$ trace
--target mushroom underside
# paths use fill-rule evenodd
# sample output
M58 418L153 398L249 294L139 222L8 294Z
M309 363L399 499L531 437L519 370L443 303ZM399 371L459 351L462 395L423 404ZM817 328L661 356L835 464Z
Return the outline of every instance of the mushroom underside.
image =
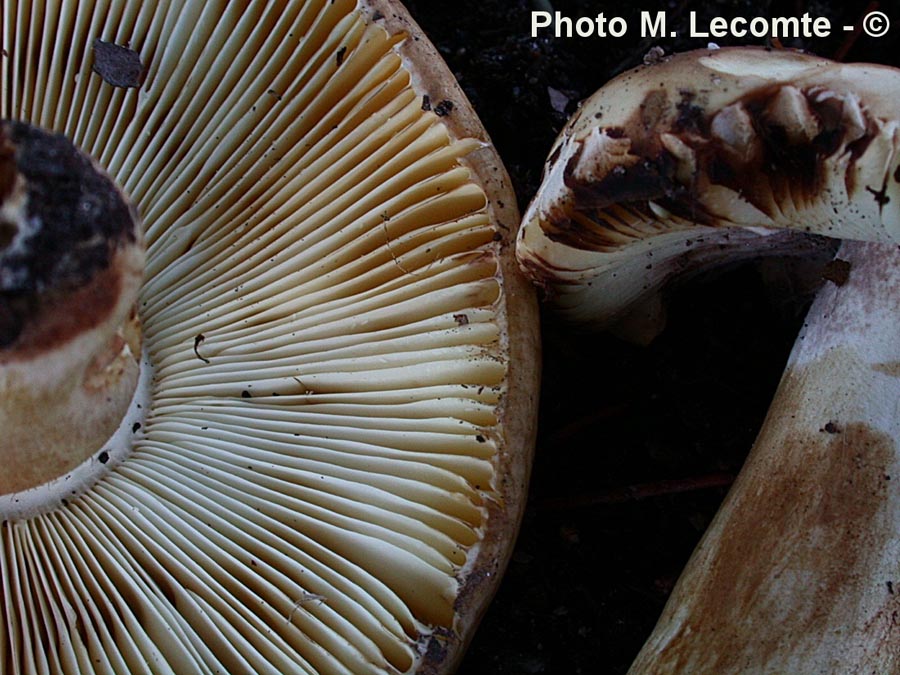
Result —
M127 418L122 446L102 442L86 460L105 475L36 497L22 513L14 486L0 500L8 510L0 527L0 671L13 673L222 672L326 673L445 672L456 663L500 577L522 509L534 426L536 322L532 293L517 279L507 235L517 219L505 172L455 82L399 4L319 0L306 2L2 3L1 115L62 133L95 159L134 202L144 224L146 271L138 302L149 403L138 400L141 415ZM123 47L142 64L133 81L113 79L98 55L98 42ZM421 103L428 96L453 101L438 113ZM18 424L41 424L34 415Z

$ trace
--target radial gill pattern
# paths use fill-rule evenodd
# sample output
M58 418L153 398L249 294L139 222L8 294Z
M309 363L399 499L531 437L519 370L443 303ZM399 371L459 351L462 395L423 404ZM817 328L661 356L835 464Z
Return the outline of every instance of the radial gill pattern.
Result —
M424 104L399 48L405 36L384 26L397 16L345 0L247 2L2 0L2 114L64 133L105 167L137 205L147 233L148 271L140 302L147 362L152 369L152 404L135 436L134 452L91 488L49 512L27 519L5 520L0 533L0 672L12 674L125 673L410 673L459 639L454 622L459 588L479 558L501 490L498 470L505 448L508 336L499 239L492 204L471 168L485 143L452 134L443 115L471 114ZM98 39L134 50L144 66L139 86L124 89L93 70Z

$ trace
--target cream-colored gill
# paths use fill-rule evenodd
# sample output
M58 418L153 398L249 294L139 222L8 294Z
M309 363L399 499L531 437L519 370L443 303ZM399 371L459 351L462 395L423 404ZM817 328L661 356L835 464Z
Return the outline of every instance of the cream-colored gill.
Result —
M515 480L497 474L515 455L505 449L530 426L530 412L517 413L514 433L503 425L532 396L509 391L509 352L518 341L509 334L507 303L529 304L506 292L510 250L497 226L495 195L486 189L481 164L491 154L481 134L459 134L474 118L460 97L447 117L424 104L423 94L459 91L441 81L422 91L405 33L394 28L403 8L384 12L346 0L103 2L3 2L2 113L64 133L99 162L133 199L143 219L149 255L139 303L151 400L134 430L131 453L85 490L42 515L4 522L0 544L4 610L0 619L0 669L12 673L407 673L447 647L448 669L484 606L476 596L507 555L503 529L516 520L524 465L517 459ZM144 70L137 87L113 87L94 71L96 38L139 54ZM471 573L478 590L464 603L458 595ZM428 52L428 74L438 58Z

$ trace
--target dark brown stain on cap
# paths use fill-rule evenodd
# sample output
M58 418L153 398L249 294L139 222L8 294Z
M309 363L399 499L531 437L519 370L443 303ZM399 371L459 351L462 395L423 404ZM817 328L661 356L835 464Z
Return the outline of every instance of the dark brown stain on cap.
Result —
M770 219L779 219L784 203L799 209L830 198L832 176L828 160L845 162L844 181L849 195L856 191L856 163L864 156L878 130L872 120L863 119L863 130L851 122L846 100L816 89L798 92L815 127L808 137L789 133L785 125L796 121L779 119L777 100L783 89L781 84L755 89L733 103L747 122L730 141L716 135L714 121L720 110L705 112L703 92L681 90L677 101L670 100L662 90L651 90L624 125L600 129L606 136L631 142L627 154L622 159L586 157L583 145L574 151L563 170L563 181L575 197L565 210L570 220L579 222L577 227L558 222L544 225L551 240L578 248L599 251L617 247L622 235L608 228L606 214L613 205L622 205L633 211L647 211L645 202L652 200L672 214L700 225L723 226L721 207L707 208L707 191L715 185L729 189ZM688 180L684 179L684 158L676 158L660 139L664 133L676 138L693 156L695 165ZM597 225L590 233L579 232L587 219ZM575 171L592 162L603 170ZM768 225L762 216L758 225ZM659 220L650 213L649 220Z
M134 243L136 239L136 216L115 184L66 138L19 122L1 122L0 127L0 188L14 183L17 175L24 179L26 201L23 223L6 223L8 231L0 250L0 348L10 346L41 311L41 306L49 301L66 311L74 312L58 299L88 286L95 277L109 269L114 255L121 245ZM11 178L3 179L10 171L10 147L14 158L15 170ZM9 198L11 189L1 193Z
M5 131L5 127L0 126L0 202L7 200L12 196L15 187L17 174L15 146ZM0 247L3 247L2 241Z

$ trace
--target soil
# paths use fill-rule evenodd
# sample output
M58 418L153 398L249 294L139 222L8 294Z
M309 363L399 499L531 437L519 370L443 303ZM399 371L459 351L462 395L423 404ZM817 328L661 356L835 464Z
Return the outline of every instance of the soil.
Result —
M633 346L606 334L582 334L562 325L548 312L543 318L544 372L538 443L531 490L523 527L509 569L459 671L462 675L555 673L625 673L653 626L681 570L741 466L764 417L805 310L810 293L790 283L794 277L769 263L746 265L690 282L671 293L666 331L647 347ZM783 40L781 44L844 60L900 64L900 13L897 1L751 3L738 0L679 0L631 5L573 0L406 0L407 7L449 63L503 157L523 209L537 188L545 156L561 126L581 101L617 73L640 63L651 48L660 47L667 53L706 46L708 39L681 37L658 41L640 38L638 12L666 10L669 23L686 34L691 11L700 27L714 17L798 16L827 17L835 27L857 23L866 12L879 8L896 24L886 37L877 39L836 30L830 38ZM630 28L622 38L531 38L531 11L549 8L568 16L623 16ZM766 44L765 40L719 39L718 44ZM763 281L774 276L783 280L774 286Z

